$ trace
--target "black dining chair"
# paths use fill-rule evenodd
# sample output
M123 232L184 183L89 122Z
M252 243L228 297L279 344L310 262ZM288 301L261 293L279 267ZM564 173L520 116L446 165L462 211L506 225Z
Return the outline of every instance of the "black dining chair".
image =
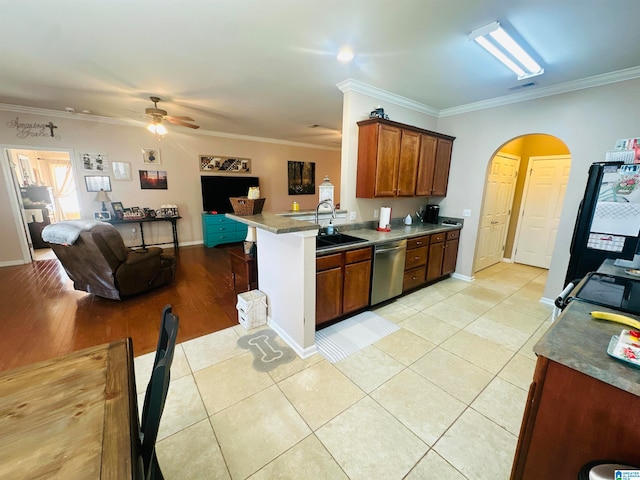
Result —
M164 408L170 380L170 370L174 353L179 322L179 318L173 314L171 305L167 305L163 308L160 333L150 380L146 391L142 413L141 426L140 430L141 454L144 471L144 479L149 480L163 480L163 476L156 457L155 446L162 414Z

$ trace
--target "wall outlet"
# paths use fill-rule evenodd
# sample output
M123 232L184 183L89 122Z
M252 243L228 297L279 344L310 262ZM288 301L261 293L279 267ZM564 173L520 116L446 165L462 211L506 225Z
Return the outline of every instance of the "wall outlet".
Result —
M464 209L463 212L463 217L470 217L471 215L471 210L469 209Z
M357 219L357 213L358 212L352 211L350 212L349 213L349 220L354 221Z
M135 237L137 232L136 228L134 226L131 230L131 233L133 237Z
M374 219L378 219L379 215L379 211L380 210L376 209L374 211L373 217Z

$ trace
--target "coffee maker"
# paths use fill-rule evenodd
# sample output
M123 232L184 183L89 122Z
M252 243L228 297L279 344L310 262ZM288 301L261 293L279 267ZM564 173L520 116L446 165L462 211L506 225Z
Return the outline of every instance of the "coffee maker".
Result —
M439 205L430 204L426 206L424 213L423 222L433 224L438 224L439 214Z

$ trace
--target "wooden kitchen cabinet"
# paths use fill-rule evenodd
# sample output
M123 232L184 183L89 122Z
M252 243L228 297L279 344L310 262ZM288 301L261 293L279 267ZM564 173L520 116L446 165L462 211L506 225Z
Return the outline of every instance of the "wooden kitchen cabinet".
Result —
M405 260L405 264L403 284L403 292L410 290L422 285L426 282L426 273L429 248L430 236L427 235L407 240L407 248Z
M316 325L318 326L336 319L343 315L366 307L369 303L372 257L372 251L371 246L323 256L316 259Z
M382 119L370 119L358 123L359 129L358 158L358 173L356 187L356 197L361 198L388 197L426 195L436 195L434 189L441 195L443 180L445 194L449 168L453 137Z
M416 196L446 196L453 141L449 139L433 137L433 136L422 134L421 137L420 152L415 193Z
M460 230L451 230L451 231L434 234L431 237L427 267L426 280L431 281L454 272L456 265L459 241Z

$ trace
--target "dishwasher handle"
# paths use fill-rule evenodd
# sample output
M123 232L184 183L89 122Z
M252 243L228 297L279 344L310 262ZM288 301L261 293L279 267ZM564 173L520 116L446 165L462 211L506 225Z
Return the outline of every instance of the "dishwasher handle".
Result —
M393 252L399 250L401 250L405 248L404 244L403 246L399 246L386 248L377 248L376 246L375 253L376 254L385 253L389 252Z

